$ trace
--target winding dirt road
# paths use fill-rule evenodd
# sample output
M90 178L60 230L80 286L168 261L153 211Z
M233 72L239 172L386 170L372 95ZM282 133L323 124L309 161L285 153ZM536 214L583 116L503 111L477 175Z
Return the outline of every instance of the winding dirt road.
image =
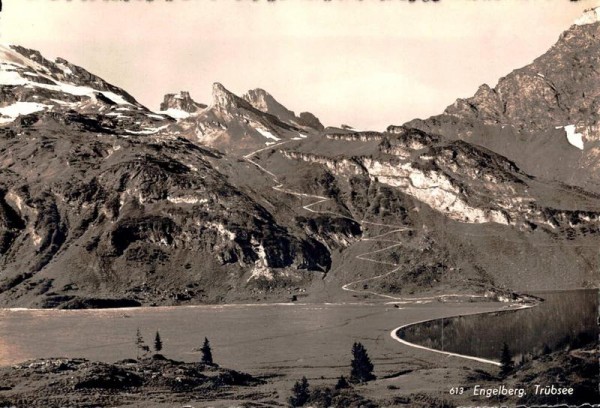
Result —
M370 225L394 228L390 231L371 237L362 237L359 242L363 241L386 242L391 244L381 249L363 253L354 257L358 260L390 266L394 268L387 272L371 277L357 280L344 284L341 288L345 291L376 296L392 300L389 304L404 303L417 303L455 297L483 298L483 295L468 294L448 294L425 297L399 297L368 290L366 288L358 289L353 288L367 282L383 278L395 273L401 268L400 264L373 259L368 255L384 252L403 245L401 241L383 238L396 233L412 230L405 226L384 224L354 219L345 215L328 211L315 210L310 207L332 200L331 198L294 191L284 187L277 175L267 169L252 159L258 153L289 143L291 141L284 141L252 152L242 157L248 162L270 176L276 185L271 188L277 191L298 197L314 199L315 201L300 208L310 212L320 214L329 214L348 219L358 223L361 227ZM427 321L425 320L404 325L393 329L390 334L392 338L402 344L415 348L427 350L433 352L499 366L499 362L491 360L433 349L408 342L398 337L398 330Z

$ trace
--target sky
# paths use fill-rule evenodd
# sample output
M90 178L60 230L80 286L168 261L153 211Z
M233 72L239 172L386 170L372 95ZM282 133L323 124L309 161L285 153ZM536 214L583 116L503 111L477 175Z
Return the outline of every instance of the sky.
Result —
M197 102L210 104L212 83L219 82L238 96L253 88L263 88L294 112L311 111L326 125L348 124L358 129L383 130L389 125L438 114L459 97L470 97L483 82L494 86L499 78L528 63L546 51L585 9L600 5L600 0L442 0L438 1L316 0L243 1L223 0L129 0L5 0L0 17L0 42L36 49L48 58L63 57L127 91L150 109L157 110L164 94L187 90Z

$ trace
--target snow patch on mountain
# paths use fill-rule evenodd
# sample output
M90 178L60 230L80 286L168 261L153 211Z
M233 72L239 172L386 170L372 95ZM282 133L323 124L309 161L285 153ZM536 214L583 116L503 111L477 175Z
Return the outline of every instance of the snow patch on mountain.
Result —
M577 19L574 23L574 24L579 26L593 24L600 21L600 7L596 7L596 8L586 10L582 16Z
M280 141L281 139L274 135L270 132L266 130L258 128L255 129L263 136L269 139L275 140L276 141Z
M125 132L126 132L130 134L143 135L152 135L157 133L167 128L170 125L166 125L156 128L147 128L140 131L125 130Z
M177 197L167 196L167 201L168 201L175 204L203 204L208 202L208 199L204 198L200 198L193 196L185 195L187 196L181 196Z
M31 60L25 58L10 48L0 45L0 85L9 86L25 86L29 88L41 88L73 95L78 96L88 96L92 98L97 94L101 94L115 103L119 105L132 105L121 96L111 91L102 91L89 87L58 81L50 76L47 68ZM67 74L72 72L69 68L60 64L56 64ZM42 83L29 78L36 77L45 79L48 83ZM22 72L24 69L32 69L36 72Z
M105 91L100 91L103 95L111 100L117 104L122 105L131 105L131 103L127 102L123 97L113 92ZM92 89L93 93L98 91Z
M99 91L99 90L84 86L79 86L71 84L58 82L57 81L57 85L52 85L36 83L29 83L26 85L30 86L39 87L47 89L66 93L71 94L77 96L86 96L93 97L97 93L101 94L115 103L119 105L132 105L123 98L123 97L113 92L107 91Z
M169 109L159 112L160 114L164 114L169 116L177 120L185 119L191 116L192 115L188 112L178 109L173 108L169 108Z
M154 119L164 120L165 119L164 116L156 114L146 114L146 116L147 116Z
M0 63L0 85L5 85L14 86L25 85L30 82L24 78L15 70L6 67L10 67L10 65L5 63Z
M582 150L584 149L583 134L577 132L576 129L575 125L568 125L564 127L564 129L566 133L568 142L572 145Z
M108 116L114 117L118 119L128 118L128 116L124 115L120 112L110 112L105 115Z
M52 106L37 103L29 102L17 102L13 104L5 107L0 108L0 113L3 117L0 117L0 123L9 123L13 121L20 116L29 114L52 108Z
M73 75L73 71L67 66L61 63L59 63L55 64L64 71L63 72L67 75Z

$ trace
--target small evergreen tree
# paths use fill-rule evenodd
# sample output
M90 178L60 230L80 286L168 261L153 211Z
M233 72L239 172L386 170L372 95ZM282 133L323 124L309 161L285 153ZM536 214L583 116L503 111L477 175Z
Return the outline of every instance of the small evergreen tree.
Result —
M142 350L144 357L149 350L149 348L145 343L143 337L139 328L138 328L136 332L136 338L135 343L138 351L137 356L138 360L140 357L140 350L141 352Z
M301 381L297 381L294 385L292 389L292 395L289 399L289 404L293 407L300 407L307 403L310 397L309 388L309 384L306 377L302 377Z
M507 344L505 343L504 342L502 349L500 361L501 365L501 375L505 376L513 370L514 366L514 364L512 358L512 354Z
M335 386L336 391L337 390L350 388L350 385L344 376L342 374L338 380L338 381Z
M352 349L352 355L350 381L357 383L367 382L376 378L373 372L373 365L364 346L359 342L354 342Z
M157 330L155 337L154 344L154 348L156 352L156 353L160 353L162 351L163 345L159 332Z
M212 351L210 345L209 341L205 336L205 339L202 348L201 347L202 357L201 362L205 364L209 364L212 365L213 363Z

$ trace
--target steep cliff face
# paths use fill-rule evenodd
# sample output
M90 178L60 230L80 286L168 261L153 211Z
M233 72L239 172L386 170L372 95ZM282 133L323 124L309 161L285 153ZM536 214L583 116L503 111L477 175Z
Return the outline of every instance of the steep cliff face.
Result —
M359 141L365 142L370 141L379 141L383 140L383 135L378 132L369 131L365 132L360 132L341 133L331 132L327 132L325 136L329 139L334 140Z
M256 109L263 112L268 113L289 124L294 124L297 119L293 111L290 110L281 104L267 92L261 89L252 89L242 96L242 98L252 105Z

